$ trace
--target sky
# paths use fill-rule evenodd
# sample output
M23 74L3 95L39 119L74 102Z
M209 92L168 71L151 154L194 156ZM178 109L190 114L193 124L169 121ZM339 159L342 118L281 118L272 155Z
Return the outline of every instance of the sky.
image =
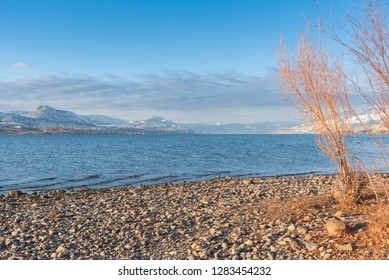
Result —
M104 114L128 120L138 120L157 115L182 123L211 122L248 123L288 120L293 113L288 103L280 95L274 52L278 45L281 32L284 39L293 45L309 20L315 25L318 14L327 25L338 24L357 4L357 0L296 0L292 1L236 0L33 0L0 0L0 111L33 110L40 105L47 105L81 114Z

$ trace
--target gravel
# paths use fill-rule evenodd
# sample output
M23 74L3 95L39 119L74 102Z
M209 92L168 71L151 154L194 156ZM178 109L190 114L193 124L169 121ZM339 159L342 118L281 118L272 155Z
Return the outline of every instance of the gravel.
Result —
M59 191L25 194L18 192L0 196L0 259L178 259L387 259L389 255L388 244L377 242L358 231L353 234L352 229L360 217L346 212L339 213L339 207L321 204L324 198L331 202L330 190L337 176L313 176L300 178L246 178L242 180L230 178L205 181L135 187L131 186L108 189L85 189L67 192ZM326 230L326 221L335 216L343 218L342 223L348 224L351 230L346 236L330 236Z

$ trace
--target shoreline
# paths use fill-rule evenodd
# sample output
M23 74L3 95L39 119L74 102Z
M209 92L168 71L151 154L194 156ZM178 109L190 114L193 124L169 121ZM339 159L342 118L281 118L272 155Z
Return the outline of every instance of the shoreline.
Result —
M172 185L203 182L203 181L222 180L226 178L233 180L244 180L248 178L263 179L295 178L301 178L313 176L336 176L338 173L333 173L310 171L311 172L306 172L282 174L273 175L253 176L253 174L231 176L227 175L225 176L211 175L204 178L180 179L165 181L163 179L172 177L168 175L163 177L153 178L133 183L121 183L117 185L107 185L113 181L119 181L126 178L138 176L135 175L110 179L106 182L92 183L79 186L69 187L45 188L53 186L53 184L41 185L34 183L30 186L19 188L15 185L4 185L5 189L0 188L0 197L5 196L11 191L19 191L25 194L35 194L56 191L61 191L70 192L88 189L93 190L117 188L135 187L135 188L144 186L165 185L167 184ZM98 174L80 178L82 179L73 179L68 182L85 181L90 178L101 175L102 174ZM49 181L57 178L48 177L48 178L37 179L37 181Z
M0 259L215 259L306 259L389 259L389 240L378 238L370 234L367 220L369 212L377 209L374 203L359 210L347 211L336 204L330 190L336 179L336 175L311 175L302 177L281 177L237 179L231 178L192 182L99 189L83 189L70 191L54 190L39 193L21 194L17 192L12 195L0 196ZM345 225L345 230L333 235L328 232L328 222L335 220Z

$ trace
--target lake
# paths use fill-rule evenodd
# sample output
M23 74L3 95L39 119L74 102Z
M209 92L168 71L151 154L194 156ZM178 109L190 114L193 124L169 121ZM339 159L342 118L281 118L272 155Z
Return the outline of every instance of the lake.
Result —
M55 189L100 188L129 185L135 185L174 182L206 180L217 176L244 177L257 177L293 175L325 174L334 173L336 169L316 146L314 135L0 135L0 193L5 193L14 188L27 192Z

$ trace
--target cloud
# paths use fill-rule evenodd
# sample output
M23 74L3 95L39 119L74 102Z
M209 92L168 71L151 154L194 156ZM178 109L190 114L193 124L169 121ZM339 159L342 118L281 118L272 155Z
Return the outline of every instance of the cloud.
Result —
M29 67L25 64L21 62L16 62L18 63L15 63L9 66L13 70L15 70L22 73L26 73L31 72L31 68Z
M53 75L9 81L0 83L0 107L19 107L14 109L34 109L30 107L45 104L79 112L105 112L128 119L138 119L143 117L147 114L160 114L188 121L204 121L205 115L209 119L222 121L226 119L233 120L235 115L237 119L250 118L245 112L267 112L265 117L269 119L276 117L285 104L278 92L274 76L260 77L252 76L234 72L216 72L201 74L184 71L167 71L160 73L152 73L129 77L124 77L109 75L103 76Z

